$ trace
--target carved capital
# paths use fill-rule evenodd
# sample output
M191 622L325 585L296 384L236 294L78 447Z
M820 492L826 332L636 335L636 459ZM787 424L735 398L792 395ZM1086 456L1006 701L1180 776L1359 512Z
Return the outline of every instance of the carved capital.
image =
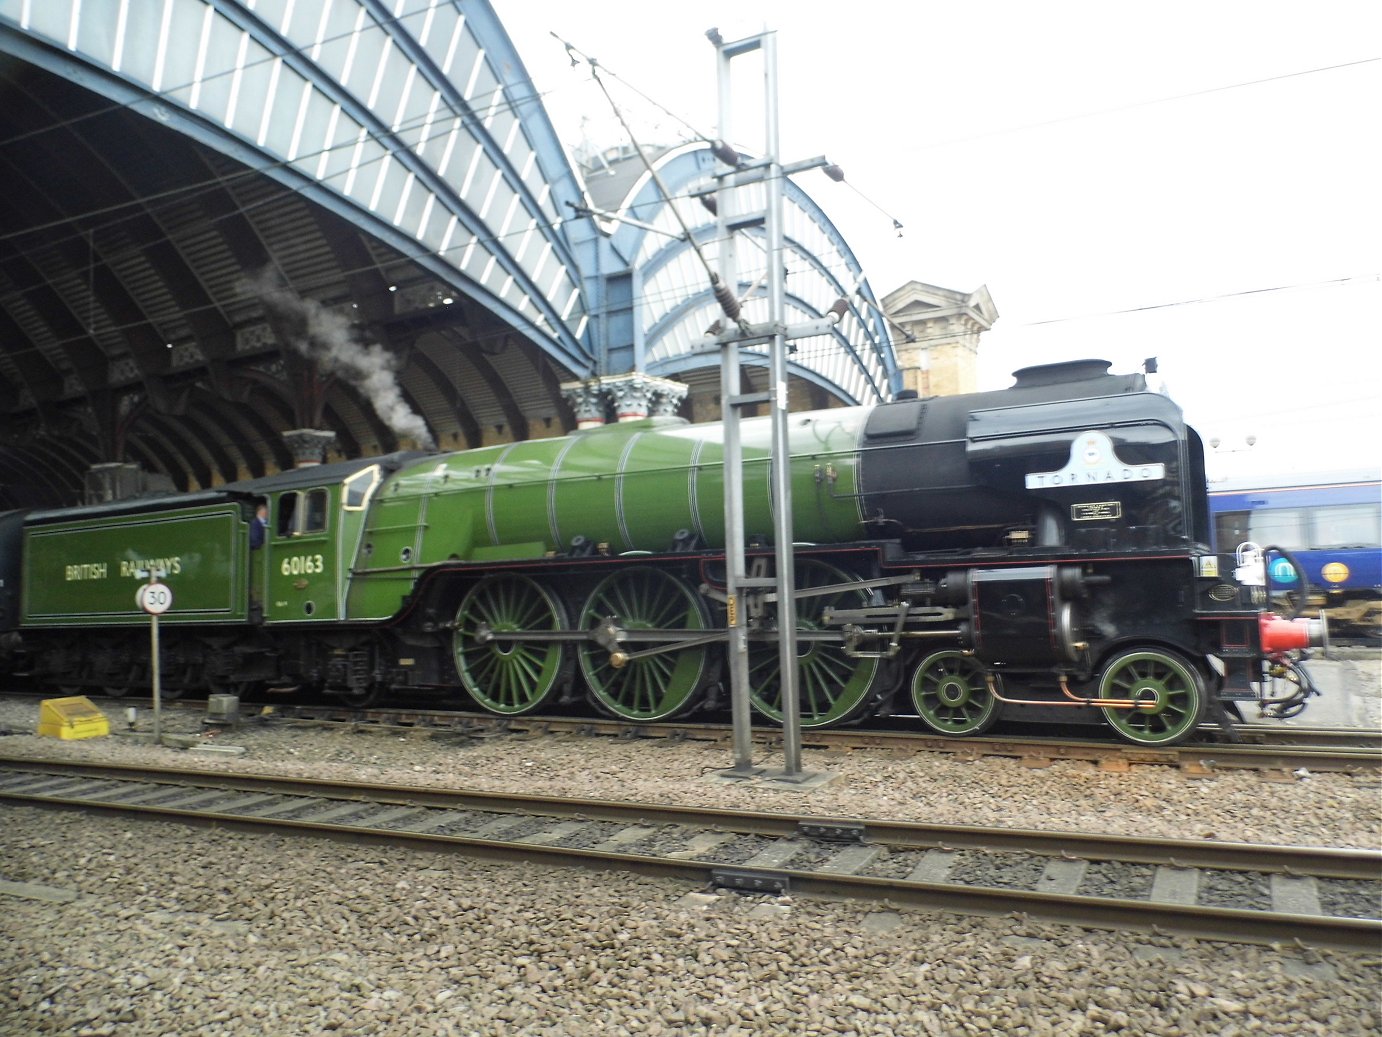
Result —
M603 425L611 408L619 421L630 421L653 416L674 416L689 388L683 383L635 372L627 374L608 376L580 382L563 383L561 387L564 397L576 412L579 429Z
M654 387L650 413L654 416L675 416L681 404L688 394L689 387L683 383L662 379L656 379L660 384Z
M613 402L615 412L619 421L637 420L651 415L662 416L674 415L678 405L687 394L687 386L679 382L639 373L632 373L603 378L600 383Z
M606 406L606 397L598 381L588 381L561 383L562 396L575 412L578 430L596 427L605 424Z
M326 452L335 441L337 434L328 430L306 429L285 430L282 435L293 456L296 467L308 467L321 464Z

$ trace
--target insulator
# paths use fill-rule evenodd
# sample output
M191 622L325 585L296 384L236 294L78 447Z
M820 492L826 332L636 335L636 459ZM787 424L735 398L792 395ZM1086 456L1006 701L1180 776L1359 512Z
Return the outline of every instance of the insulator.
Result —
M701 205L714 215L718 215L718 204L714 196L709 194L702 194L697 197Z
M717 140L713 142L711 150L718 159L728 165L737 168L741 162L739 154L723 140Z
M835 182L843 182L845 178L844 170L838 165L832 163L821 167L826 176Z
M714 295L722 310L731 321L738 322L741 310L739 301L729 287L722 282L716 281L714 285Z

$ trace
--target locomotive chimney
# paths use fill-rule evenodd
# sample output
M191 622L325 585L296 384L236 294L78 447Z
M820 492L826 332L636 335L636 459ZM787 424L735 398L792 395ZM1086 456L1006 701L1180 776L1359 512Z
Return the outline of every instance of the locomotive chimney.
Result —
M1095 359L1085 359L1026 367L1013 372L1015 383L1013 388L1027 388L1076 382L1099 378L1108 374L1112 362Z
M294 467L299 468L311 467L322 464L326 450L335 442L336 435L333 431L310 429L295 429L284 431L282 435L294 458Z

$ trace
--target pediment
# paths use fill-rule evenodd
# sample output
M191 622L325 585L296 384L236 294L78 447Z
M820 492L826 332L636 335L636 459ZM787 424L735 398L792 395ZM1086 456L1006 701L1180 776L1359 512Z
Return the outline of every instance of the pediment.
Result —
M882 302L884 309L892 319L901 323L955 314L965 314L977 320L987 328L997 321L999 314L985 285L971 292L958 291L916 281L911 281L884 296Z

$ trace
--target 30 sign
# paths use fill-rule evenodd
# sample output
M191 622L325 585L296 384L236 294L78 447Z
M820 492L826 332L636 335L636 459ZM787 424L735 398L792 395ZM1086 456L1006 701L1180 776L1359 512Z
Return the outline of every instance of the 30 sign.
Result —
M148 583L139 587L136 593L136 604L143 611L151 615L161 615L169 610L173 602L173 595L170 587L166 584Z

